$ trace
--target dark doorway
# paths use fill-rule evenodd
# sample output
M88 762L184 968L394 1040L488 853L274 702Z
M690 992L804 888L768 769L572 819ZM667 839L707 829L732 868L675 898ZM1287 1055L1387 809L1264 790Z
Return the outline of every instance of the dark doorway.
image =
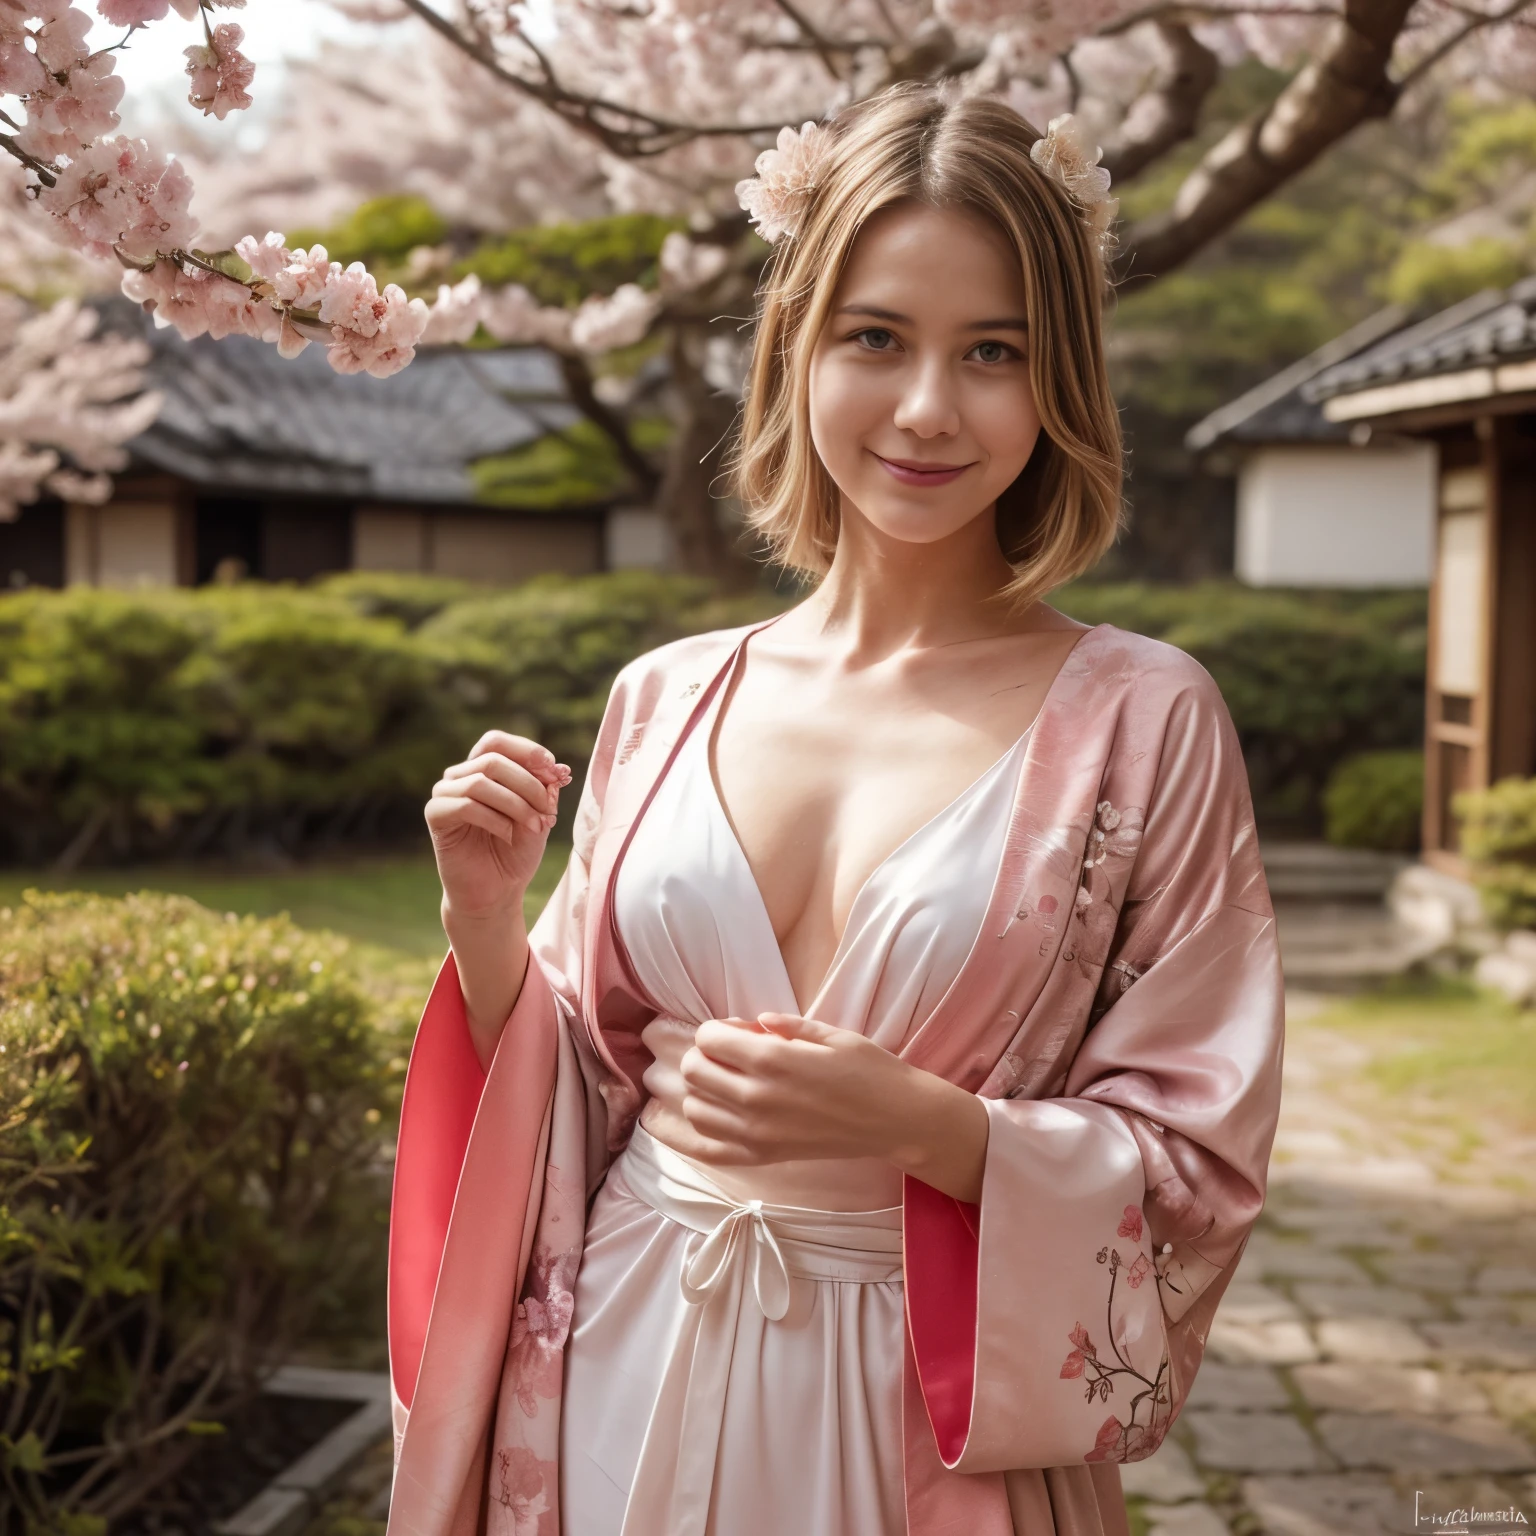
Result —
M347 569L351 562L351 508L344 503L292 501L268 503L263 528L261 574L268 580L302 582L324 574Z
M239 569L229 568L232 574L254 577L263 575L261 539L263 504L253 499L226 497L199 497L196 502L196 532L194 580L198 586L212 581L222 561L239 562Z
M65 579L65 521L63 505L57 501L45 500L21 508L16 521L0 522L0 590L18 590L30 586L63 587Z

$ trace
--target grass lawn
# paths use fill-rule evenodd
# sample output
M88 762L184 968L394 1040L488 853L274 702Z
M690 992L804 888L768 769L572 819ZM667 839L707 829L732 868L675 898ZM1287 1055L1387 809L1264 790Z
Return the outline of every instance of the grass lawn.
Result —
M1321 1027L1340 1032L1367 1049L1370 1057L1359 1073L1359 1087L1374 1097L1461 1133L1469 1146L1482 1145L1493 1134L1536 1135L1536 1011L1518 1009L1460 979L1403 977L1373 991L1339 1001L1291 1026L1300 1029Z
M113 896L142 890L181 893L215 910L266 917L285 912L304 928L331 930L353 940L355 957L366 979L400 1008L418 1011L447 947L438 912L441 891L430 849L418 853L370 856L270 870L206 864L80 871L63 877L40 871L0 870L0 907L15 904L26 889L90 891ZM542 909L567 864L571 845L551 841L525 904L530 924Z

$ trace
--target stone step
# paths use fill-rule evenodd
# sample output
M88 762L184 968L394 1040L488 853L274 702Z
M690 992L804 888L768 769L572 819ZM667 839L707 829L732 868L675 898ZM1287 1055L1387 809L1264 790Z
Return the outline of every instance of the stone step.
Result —
M1274 900L1336 900L1383 901L1395 876L1414 861L1406 856L1359 849L1338 848L1324 842L1264 842L1261 851L1271 895Z

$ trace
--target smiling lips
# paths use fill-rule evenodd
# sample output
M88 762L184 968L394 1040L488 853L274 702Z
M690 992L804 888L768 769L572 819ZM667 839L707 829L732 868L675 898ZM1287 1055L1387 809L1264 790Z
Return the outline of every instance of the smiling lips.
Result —
M920 461L894 460L875 454L878 461L901 483L916 486L936 486L950 483L966 470L967 465L926 464Z

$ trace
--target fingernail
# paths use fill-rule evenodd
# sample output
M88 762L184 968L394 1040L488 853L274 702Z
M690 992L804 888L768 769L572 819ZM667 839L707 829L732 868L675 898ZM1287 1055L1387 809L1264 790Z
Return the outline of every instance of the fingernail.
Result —
M569 766L555 761L553 768L556 775L556 787L563 787L571 782L573 778L573 771Z

